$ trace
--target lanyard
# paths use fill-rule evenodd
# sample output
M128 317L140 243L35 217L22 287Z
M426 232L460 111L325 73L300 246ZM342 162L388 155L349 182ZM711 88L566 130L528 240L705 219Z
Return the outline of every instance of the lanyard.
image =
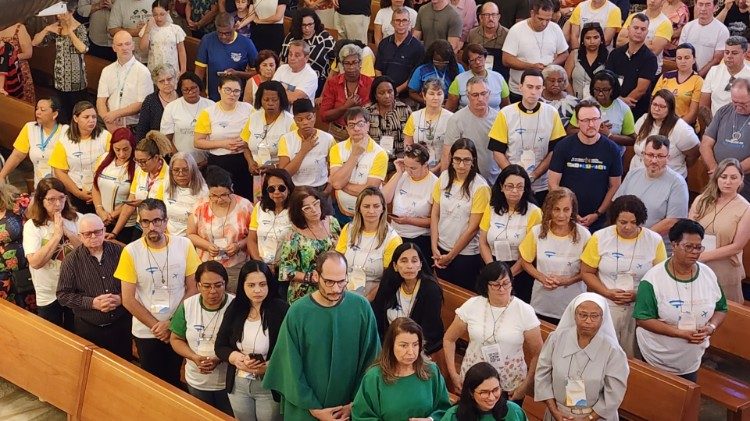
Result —
M39 146L41 151L44 152L46 149L49 143L56 133L59 125L56 123L53 128L51 132L47 138L44 138L44 134L42 125L39 126L40 132L40 142Z
M125 84L130 73L135 65L134 63L130 65L130 66L125 73L124 77L121 80L118 73L119 96L119 100L118 105L119 107L122 100L123 94L124 94Z
M488 344L489 339L493 339L493 343L499 343L496 337L498 323L501 321L503 316L510 306L512 302L514 297L512 295L510 299L505 307L496 318L491 310L491 306L488 298L487 300L485 309L485 313L483 331L483 344ZM492 330L491 335L487 335L487 314L492 318L493 326Z

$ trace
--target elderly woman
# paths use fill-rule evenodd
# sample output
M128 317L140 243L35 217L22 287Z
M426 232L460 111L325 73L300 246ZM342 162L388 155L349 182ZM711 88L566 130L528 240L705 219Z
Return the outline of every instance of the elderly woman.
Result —
M277 266L278 250L283 242L288 238L292 228L289 218L289 197L294 190L294 184L288 172L282 169L273 168L267 170L264 174L260 200L254 208L251 218L248 235L247 252L252 259L263 261L273 267Z
M278 143L280 137L296 128L292 114L288 111L289 107L289 102L286 91L281 83L277 81L268 81L260 84L255 94L254 106L257 111L252 112L239 137L248 143L248 148L245 152L246 159L250 162L250 167L255 175L262 169L278 165Z
M143 139L148 131L153 130L160 130L164 108L170 103L178 98L178 94L176 90L177 72L175 68L170 64L163 64L156 67L151 71L152 79L158 89L144 98L140 111L138 123L134 131L137 139Z
M196 205L206 199L208 195L208 187L196 163L191 154L183 152L176 152L170 160L168 182L164 187L163 198L167 211L167 230L170 235L181 236L187 236L187 224L189 216L193 211Z
M508 400L505 392L501 386L501 378L498 372L491 364L484 362L479 362L467 370L461 389L461 393L457 404L446 411L441 421L484 420L526 421L527 417L519 404Z
M508 393L508 398L517 402L522 402L523 398L532 388L537 359L542 346L540 323L530 305L513 296L512 289L513 276L507 265L501 262L493 262L484 267L478 276L476 288L481 296L469 298L456 312L456 317L446 332L443 343L448 372L455 387L460 391L468 369L478 362L489 362L501 374L499 378L501 388ZM460 373L455 369L456 341L467 333L469 337L469 344L461 364Z
M505 79L501 74L493 70L488 70L485 65L488 52L485 47L479 44L469 44L464 48L463 61L469 65L469 70L458 75L451 83L448 90L448 96L445 107L453 112L468 105L467 84L472 77L477 76L484 79L490 92L489 96L488 105L493 108L498 109L509 104L509 88Z
M742 292L742 281L745 277L742 252L750 237L750 203L737 193L743 184L744 173L740 162L732 157L721 161L713 173L702 194L696 198L690 210L689 217L702 225L705 230L703 244L707 248L702 252L699 260L704 263L716 273L720 285L728 300L742 303L744 299Z
M599 22L588 22L583 25L580 36L580 46L569 55L564 66L569 79L568 91L580 99L587 99L592 96L589 91L589 86L594 75L599 71L604 70L608 54L608 50L605 44L604 32Z
M428 165L431 171L438 174L450 167L450 163L442 160L446 133L448 126L448 121L453 113L443 107L444 95L443 82L437 78L432 78L427 80L421 85L423 101L426 107L413 112L409 117L404 128L404 145L407 146L419 143L427 146L429 154Z
M301 40L307 43L310 47L311 51L308 62L313 70L317 73L319 92L324 85L329 72L330 62L333 57L333 49L335 41L332 35L328 32L315 11L309 8L299 8L293 16L290 30L284 40L281 50L280 60L286 63L289 49L289 43L294 40Z
M370 103L366 108L370 115L370 123L369 136L374 139L392 156L401 156L404 151L404 139L403 130L408 119L412 112L411 108L396 98L396 86L392 79L387 76L379 76L372 82L369 98Z
M545 67L542 72L544 83L544 87L541 100L551 105L557 109L564 127L567 127L573 114L579 99L573 95L568 94L567 90L568 86L568 76L563 67L555 64L552 64Z
M343 72L329 78L326 82L322 92L320 107L322 121L330 123L329 132L339 141L348 138L345 126L344 113L353 106L365 106L368 102L373 78L361 73L362 59L362 49L355 44L347 44L342 47L338 54L338 62Z
M589 290L597 293L608 299L608 303L617 339L628 357L633 357L635 353L635 321L632 316L635 296L640 280L650 268L666 259L666 252L662 236L643 226L647 218L647 208L637 196L625 195L614 200L609 210L611 225L594 233L581 254L581 267L582 277Z
M225 291L229 280L226 270L220 263L213 261L200 263L195 274L195 279L199 293L186 298L179 305L171 319L170 328L171 332L170 343L174 351L185 359L185 378L191 395L228 414L232 414L231 407L225 388L227 364L218 358L214 350L217 339L217 333L224 320L228 307L235 297Z
M271 81L280 64L280 60L278 54L270 50L260 50L256 58L255 66L258 73L256 74L247 81L244 92L243 101L252 104L254 109L259 109L254 106L255 95L260 85L264 82Z
M381 352L371 368L366 371L362 379L362 383L353 401L351 415L354 420L438 420L450 406L446 384L436 364L428 360L423 353L424 336L419 324L407 317L399 317L392 322L385 335Z
M113 133L108 153L101 156L95 173L92 194L93 202L95 206L96 213L108 229L112 230L116 225L123 209L129 207L124 203L128 202L132 182L134 178L136 167L134 152L137 144L135 137L131 130L123 127L118 129ZM116 239L126 244L141 236L136 226L135 214L127 220Z
M546 403L545 421L566 419L611 420L619 420L618 409L623 400L627 386L629 368L626 355L618 344L606 299L595 293L583 293L576 297L567 307L556 330L549 335L541 351L535 377L534 400Z
M215 104L212 100L200 96L204 89L203 81L193 72L184 72L177 81L177 90L179 98L168 103L164 108L161 118L159 130L173 143L173 150L192 154L197 163L205 165L207 154L203 151L196 149L194 143L194 132L198 115L205 109Z

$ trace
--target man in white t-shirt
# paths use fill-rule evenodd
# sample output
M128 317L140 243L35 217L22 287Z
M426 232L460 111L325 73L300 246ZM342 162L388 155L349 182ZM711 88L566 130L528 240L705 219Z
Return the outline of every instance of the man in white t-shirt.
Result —
M510 69L510 79L511 103L520 101L520 78L524 70L535 68L541 71L550 64L564 65L568 55L568 45L561 29L556 23L550 24L552 18L554 7L551 0L534 0L532 4L531 17L515 24L510 29L503 45L503 64Z
M290 104L301 98L307 98L314 101L318 85L318 78L316 73L308 63L311 50L309 44L300 40L294 40L289 43L287 64L281 65L276 71L272 79L281 82L286 90Z
M135 57L142 63L146 63L148 56L148 51L142 52L138 47L140 39L138 37L141 30L152 16L152 6L153 2L150 0L119 0L117 1L111 1L112 5L107 28L110 35L114 37L119 31L127 31L134 39L134 43L136 50Z
M750 78L750 69L744 61L744 57L748 49L748 41L744 37L738 36L730 36L725 43L724 56L723 62L718 64L710 69L706 77L701 90L700 106L709 108L712 116L723 106L731 102L731 84L737 77Z
M687 23L682 29L679 39L679 44L688 43L692 44L695 48L695 60L698 68L698 72L701 77L705 78L711 67L720 63L723 56L726 41L729 36L729 31L725 25L714 17L715 0L696 0L694 11L695 19Z
M140 110L145 97L153 92L154 88L150 73L145 65L136 60L133 54L134 45L133 37L124 29L115 34L113 41L113 49L117 56L117 61L105 67L100 76L96 104L97 112L111 132L120 127L137 125Z

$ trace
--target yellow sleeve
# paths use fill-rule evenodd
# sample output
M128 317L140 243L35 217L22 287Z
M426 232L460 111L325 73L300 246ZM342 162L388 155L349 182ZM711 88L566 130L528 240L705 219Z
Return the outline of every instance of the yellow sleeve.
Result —
M208 111L204 109L200 113L197 118L194 130L195 133L204 134L211 134L212 130L211 129L211 124L210 117Z
M29 124L25 124L22 128L13 144L13 148L23 153L28 154L30 150L29 130L28 129Z
M655 253L655 257L653 263L655 265L662 262L666 260L667 256L665 246L663 241L660 241L657 245L657 247Z
M529 216L527 223L527 227L526 232L530 232L533 227L534 226L540 224L542 220L542 212L540 208L535 208Z
M438 180L434 185L433 191L432 194L433 203L437 203L438 204L440 203L441 193L440 180Z
M105 150L106 151L109 151L110 149L110 145L112 136L111 132L107 131L106 131ZM107 152L105 152L106 155Z
M278 145L278 149L277 156L280 157L286 157L291 159L291 157L288 151L288 148L286 139L286 135L282 135L279 140Z
M657 81L654 86L654 88L652 91L652 96L658 91L665 88L666 82L666 80L663 74L662 74ZM698 95L698 100L700 99L700 95Z
M194 275L196 272L198 267L201 263L200 259L192 243L188 241L187 245L187 249L186 264L185 275L188 276Z
M522 241L519 246L519 253L521 257L527 262L532 263L536 258L536 237L533 232L529 232Z
M581 24L581 12L580 10L582 6L582 3L579 3L574 9L568 21L572 24L574 24L580 26Z
M554 121L550 139L558 139L566 136L566 132L560 118L559 114L555 113L554 117Z
M660 37L669 40L671 40L673 32L672 23L668 20L664 20L656 29L653 37Z
M385 248L383 259L383 263L384 269L390 265L394 252L397 247L403 243L403 242L400 236L397 235L390 239Z
M337 243L335 247L335 250L343 254L346 252L348 239L348 232L350 224L347 223L341 230Z
M248 119L242 129L240 133L240 138L246 142L247 143L249 143L250 135L251 135L250 128L250 120Z
M503 112L499 112L489 132L490 141L495 140L508 144L508 130L507 121Z
M69 170L69 165L67 160L67 156L66 152L62 143L58 141L55 145L51 154L48 162L51 167L62 170Z
M167 182L164 178L160 183L157 189L156 194L152 198L160 200L164 201L164 197L165 183Z
M622 26L623 29L629 27L632 20L632 18L634 15L635 14L630 14L625 21Z
M489 230L490 226L491 214L493 210L489 204L488 204L484 211L481 221L479 226L480 230L487 232Z
M249 229L253 231L257 231L258 227L258 217L257 217L259 206L255 206L253 209L251 216L251 220L250 222Z
M482 186L473 193L472 199L471 214L482 214L489 205L490 192L490 188L487 186Z
M135 195L136 191L137 191L140 180L142 170L141 170L139 166L137 166L134 173L133 179L130 185L130 193L131 195Z
M135 267L134 261L127 248L124 248L121 253L118 265L113 275L117 279L123 282L131 283L132 284L136 284L137 280L137 275Z
M374 157L374 161L368 176L369 177L380 179L381 181L385 179L387 173L388 159L388 155L383 149Z
M589 266L593 268L598 268L599 263L601 258L598 247L598 236L593 234L585 246L581 256L581 261Z
M693 88L692 98L691 101L694 102L699 102L701 96L702 86L704 82L703 78L696 76L697 78Z
M338 167L343 165L343 163L339 147L339 145L344 145L340 143L335 143L331 148L329 152L329 163L330 168Z
M414 136L415 127L414 126L414 121L413 116L413 112L408 118L403 130L403 133L408 136Z
M607 18L606 22L605 27L610 28L620 28L622 25L621 12L619 7L612 7Z

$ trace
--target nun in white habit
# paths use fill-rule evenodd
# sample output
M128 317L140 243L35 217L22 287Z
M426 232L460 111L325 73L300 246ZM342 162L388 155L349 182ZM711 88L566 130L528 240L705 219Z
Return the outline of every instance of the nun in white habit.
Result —
M607 420L619 420L618 411L626 391L629 368L626 355L618 342L606 299L599 294L586 292L579 295L568 305L556 330L549 335L539 357L535 377L535 400L547 404L544 421L578 420L582 421Z

